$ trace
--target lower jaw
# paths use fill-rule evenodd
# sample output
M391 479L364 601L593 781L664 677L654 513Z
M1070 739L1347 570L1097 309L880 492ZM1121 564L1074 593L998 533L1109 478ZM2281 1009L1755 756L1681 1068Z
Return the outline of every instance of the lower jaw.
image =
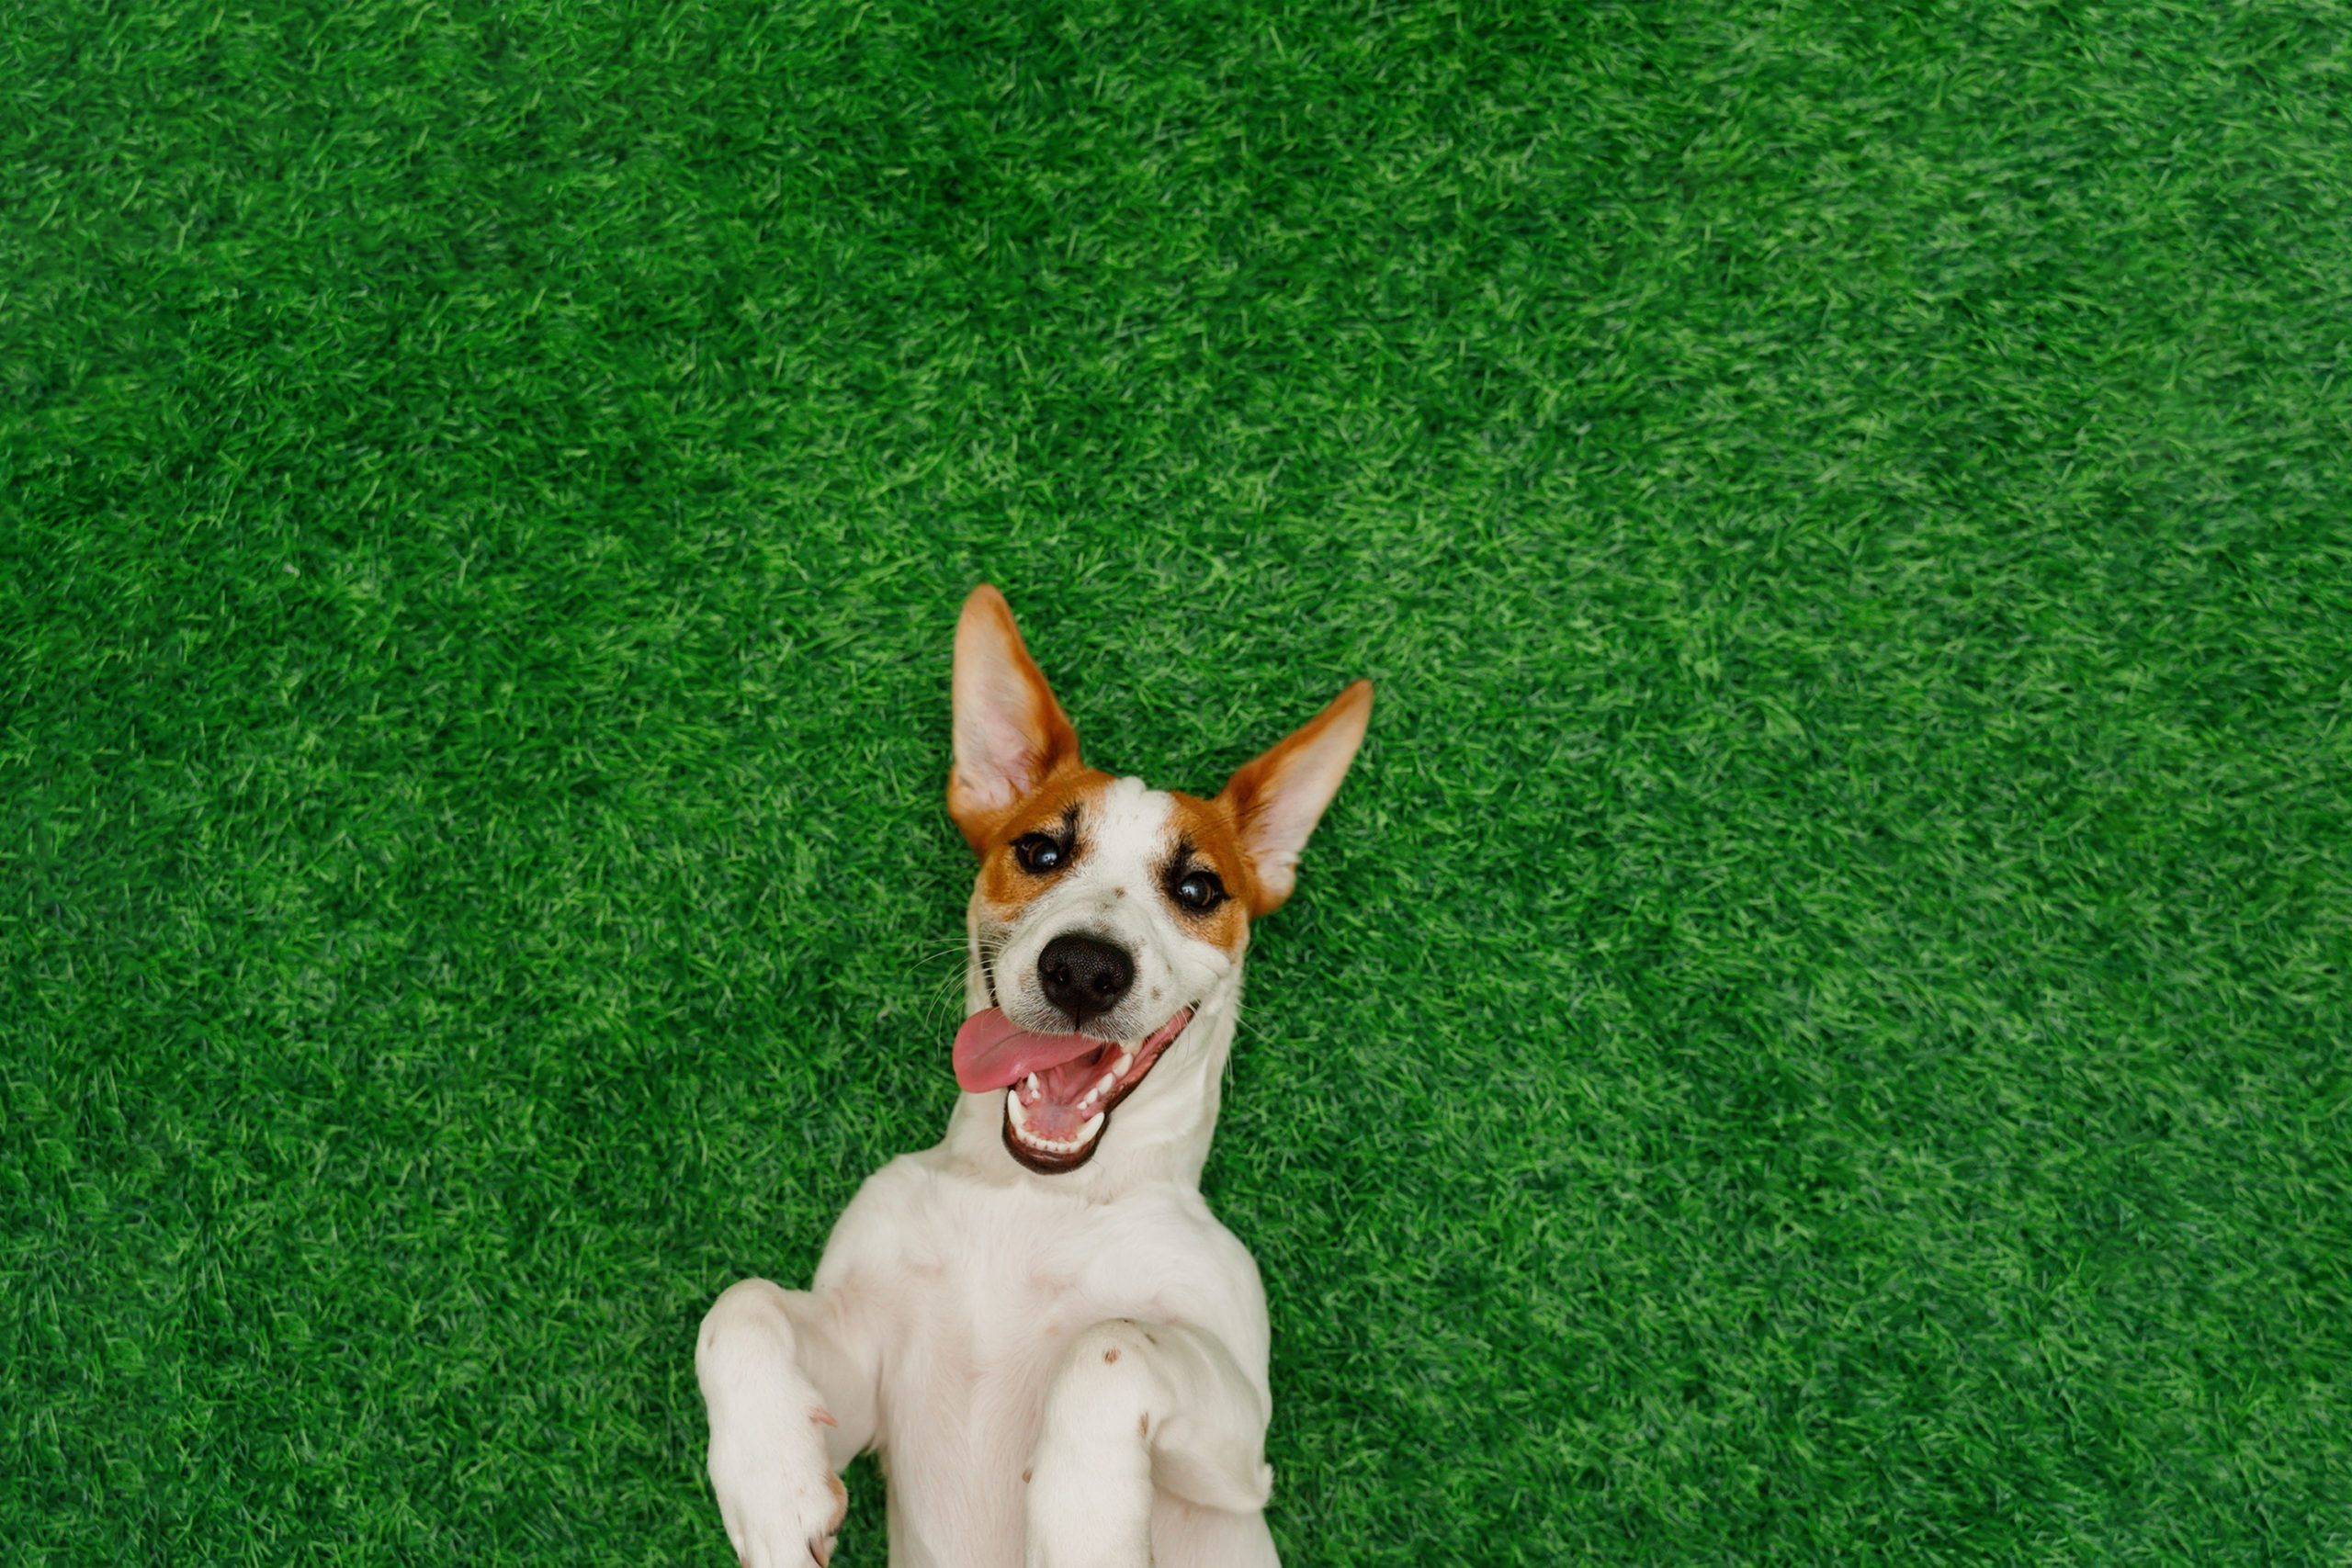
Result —
M1103 1104L1100 1112L1102 1122L1091 1137L1072 1150L1043 1148L1023 1139L1013 1128L1009 1111L1001 1112L1001 1136L1004 1145L1015 1161L1035 1173L1048 1175L1067 1173L1087 1165L1107 1137L1113 1111L1141 1085L1160 1059L1181 1041L1199 1004L1186 1009L1184 1021L1174 1034L1152 1053L1141 1074L1118 1088L1114 1098Z
M1108 1132L1109 1112L1105 1111L1103 1124L1091 1139L1073 1151L1064 1152L1042 1149L1025 1143L1014 1131L1008 1117L1001 1122L1001 1135L1004 1145L1016 1162L1034 1172L1048 1175L1066 1173L1082 1167L1091 1159Z

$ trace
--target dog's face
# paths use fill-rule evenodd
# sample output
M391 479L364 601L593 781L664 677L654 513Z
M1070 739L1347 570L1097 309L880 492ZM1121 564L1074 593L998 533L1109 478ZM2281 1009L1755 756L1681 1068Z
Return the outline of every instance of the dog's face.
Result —
M1072 1168L1091 1157L1113 1110L1139 1088L1165 1052L1182 1047L1193 1017L1231 1014L1250 926L1245 904L1233 891L1249 887L1250 874L1230 826L1208 802L1146 789L1140 782L1073 768L1023 802L985 844L972 909L972 933L989 1000L1010 1027L995 1044L1005 1074L1021 1069L1006 1098L1005 1144L1017 1160L1040 1172Z
M1371 705L1370 684L1358 681L1316 719L1241 769L1214 799L1157 790L1082 765L1075 733L1022 642L1001 595L984 586L967 599L956 637L954 765L948 790L950 810L980 860L970 915L976 1011L956 1038L956 1068L967 1091L1003 1095L1003 1145L1025 1168L1048 1175L1085 1165L1110 1134L1111 1111L1136 1095L1180 1115L1182 1087L1150 1080L1164 1061L1188 1062L1192 1085L1220 1064L1233 1027L1251 919L1270 912L1290 895L1298 854L1362 740ZM1200 1059L1213 1039L1216 1062Z

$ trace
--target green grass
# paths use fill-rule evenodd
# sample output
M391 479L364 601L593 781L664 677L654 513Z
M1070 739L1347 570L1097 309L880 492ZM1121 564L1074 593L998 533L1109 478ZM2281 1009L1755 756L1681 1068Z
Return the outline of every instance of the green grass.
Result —
M0 1540L30 1563L727 1562L701 1466L690 1335L711 1295L745 1272L800 1281L862 1174L942 1124L966 853L941 809L952 616L973 582L1003 585L1099 762L1201 790L1361 674L1381 688L1371 740L1259 948L1209 1195L1261 1261L1275 1320L1274 1529L1293 1563L2352 1564L2352 19L2340 6L1759 4L1029 6L34 4L0 26ZM865 1473L842 1564L879 1565L878 1485Z

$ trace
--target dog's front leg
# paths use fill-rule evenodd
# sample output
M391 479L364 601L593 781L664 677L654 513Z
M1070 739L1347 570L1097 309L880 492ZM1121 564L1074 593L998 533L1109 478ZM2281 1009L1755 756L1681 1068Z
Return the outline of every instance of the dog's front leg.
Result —
M1182 1325L1114 1318L1095 1325L1077 1335L1056 1370L1027 1478L1027 1568L1143 1568L1149 1561L1154 1485L1194 1505L1246 1515L1261 1509L1271 1491L1272 1472L1262 1458L1268 1403L1217 1337Z
M787 1292L762 1279L741 1280L722 1293L704 1319L697 1338L695 1366L710 1424L708 1468L727 1532L745 1568L801 1568L827 1562L847 1503L837 1470L874 1439L875 1363L867 1325L846 1320L845 1303L829 1292Z

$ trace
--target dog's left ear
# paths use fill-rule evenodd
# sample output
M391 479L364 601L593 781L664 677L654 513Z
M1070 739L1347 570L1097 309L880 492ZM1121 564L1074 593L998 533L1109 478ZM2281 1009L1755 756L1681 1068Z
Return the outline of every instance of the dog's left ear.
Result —
M963 606L956 637L953 673L953 763L946 795L949 812L977 852L998 821L1052 772L1079 759L1079 743L1074 728L1024 645L1004 596L993 586L985 583L972 592Z
M1361 679L1353 682L1312 720L1237 771L1216 798L1234 822L1242 849L1250 861L1254 892L1250 910L1253 919L1272 912L1291 896L1300 852L1340 784L1364 736L1373 704L1373 684Z

